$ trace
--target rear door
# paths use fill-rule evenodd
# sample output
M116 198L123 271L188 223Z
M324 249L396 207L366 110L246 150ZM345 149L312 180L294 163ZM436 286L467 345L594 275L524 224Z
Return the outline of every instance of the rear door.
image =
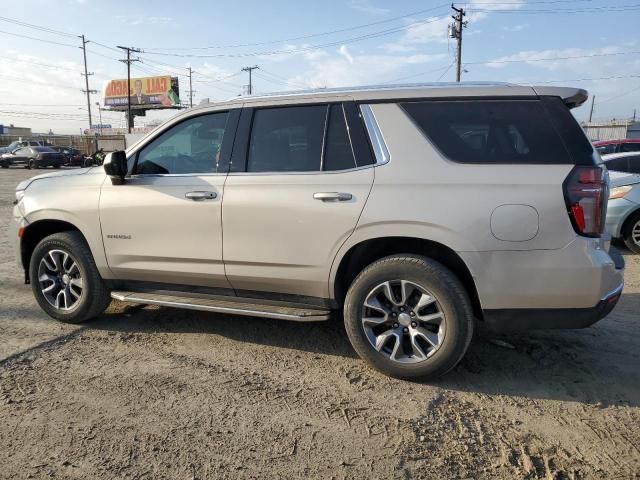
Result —
M123 185L112 185L108 178L103 185L100 201L100 212L104 245L109 267L118 279L178 285L193 285L216 288L229 288L222 260L222 230L221 219L224 181L228 170L228 160L233 142L239 110L212 112L190 117L162 132L129 158L131 174Z
M237 291L264 291L327 298L329 271L337 250L353 231L367 199L374 179L373 158L354 104L337 103L279 107L244 108L233 153L231 171L226 181L223 207L224 245L223 255L228 279Z

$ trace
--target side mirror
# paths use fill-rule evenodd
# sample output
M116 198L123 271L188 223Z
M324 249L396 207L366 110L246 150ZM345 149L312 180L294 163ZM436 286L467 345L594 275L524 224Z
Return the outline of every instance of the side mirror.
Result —
M125 178L128 168L126 155L124 151L116 151L107 155L104 161L104 169L106 173L111 179L113 185L121 185L125 183Z

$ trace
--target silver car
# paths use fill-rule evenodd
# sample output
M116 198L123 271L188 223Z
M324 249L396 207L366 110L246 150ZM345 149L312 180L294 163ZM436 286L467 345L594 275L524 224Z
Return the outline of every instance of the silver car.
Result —
M51 316L64 322L81 322L102 314L111 300L295 321L326 321L334 311L343 315L346 333L357 353L375 368L400 378L432 378L448 372L463 357L478 324L501 330L587 327L607 315L615 307L623 288L623 260L611 247L603 227L608 197L608 172L569 110L586 102L588 92L574 88L536 87L505 84L468 83L330 89L235 99L188 110L166 122L125 151L108 154L103 166L35 177L17 186L13 228L17 257L39 305Z
M621 238L629 249L636 253L640 253L640 174L632 174L616 172L610 172L611 182L611 187L606 218L606 230L615 238Z

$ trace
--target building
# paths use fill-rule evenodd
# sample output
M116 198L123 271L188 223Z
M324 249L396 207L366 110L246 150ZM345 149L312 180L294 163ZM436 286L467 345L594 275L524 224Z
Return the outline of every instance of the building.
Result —
M624 139L640 139L640 122L630 121L632 120L613 120L608 122L587 122L582 124L583 128L591 141L598 141Z
M25 127L15 127L12 123L8 126L0 124L0 135L8 135L15 136L28 137L32 136L32 132L31 128Z

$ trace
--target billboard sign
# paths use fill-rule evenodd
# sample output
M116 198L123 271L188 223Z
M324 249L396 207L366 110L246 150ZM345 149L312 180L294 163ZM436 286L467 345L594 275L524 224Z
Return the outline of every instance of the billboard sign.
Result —
M127 95L130 95L132 108L169 108L180 106L178 78L169 76L157 76L153 77L131 78L129 88L127 88L127 79L110 80L106 86L104 98L104 105L112 109L125 110L128 104Z

